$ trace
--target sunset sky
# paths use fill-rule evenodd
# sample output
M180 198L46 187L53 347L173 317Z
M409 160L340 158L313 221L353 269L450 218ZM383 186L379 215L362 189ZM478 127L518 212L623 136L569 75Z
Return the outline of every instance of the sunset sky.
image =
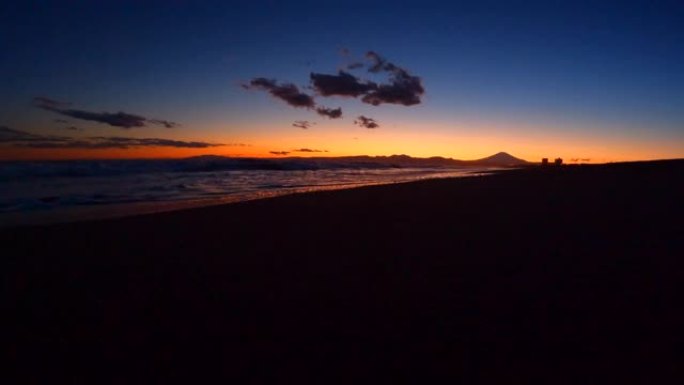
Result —
M456 2L346 1L252 1L247 2L121 1L7 2L0 5L0 75L0 159L183 157L204 154L265 157L279 151L294 156L390 155L436 156L475 160L502 151L530 161L557 156L594 162L684 157L684 1L605 2L549 1ZM316 112L316 108L341 109L341 117L329 117ZM362 127L359 116L373 119L379 127Z

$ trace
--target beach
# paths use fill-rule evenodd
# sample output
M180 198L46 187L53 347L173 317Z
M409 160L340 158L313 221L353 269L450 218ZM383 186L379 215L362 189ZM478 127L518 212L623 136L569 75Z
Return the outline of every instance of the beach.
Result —
M64 382L68 383L195 382L236 379L252 383L343 383L415 379L428 384L447 377L467 383L658 383L683 374L676 355L684 319L680 293L684 276L682 208L684 160L599 165L532 167L469 178L442 179L290 195L238 203L106 220L0 229L5 317L11 320L4 346L22 383Z

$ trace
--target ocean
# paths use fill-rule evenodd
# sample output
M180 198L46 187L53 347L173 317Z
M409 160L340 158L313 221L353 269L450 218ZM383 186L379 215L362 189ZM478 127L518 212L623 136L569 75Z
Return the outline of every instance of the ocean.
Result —
M398 183L433 178L460 177L479 175L492 171L492 167L407 166L400 162L374 161L367 158L350 159L300 158L270 159L208 157L197 157L184 159L162 160L95 160L28 162L0 162L0 226L59 223L80 220L115 217L242 201L302 192L348 188L367 185Z

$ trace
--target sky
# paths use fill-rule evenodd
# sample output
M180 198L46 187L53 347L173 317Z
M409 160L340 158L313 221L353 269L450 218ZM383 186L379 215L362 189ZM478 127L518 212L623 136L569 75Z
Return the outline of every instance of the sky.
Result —
M444 156L459 159L477 159L502 151L527 160L561 157L570 162L601 162L684 157L684 3L680 1L599 2L563 1L442 2L364 1L103 1L40 1L3 2L0 7L0 159L142 158L181 157L208 154L255 157L378 155Z

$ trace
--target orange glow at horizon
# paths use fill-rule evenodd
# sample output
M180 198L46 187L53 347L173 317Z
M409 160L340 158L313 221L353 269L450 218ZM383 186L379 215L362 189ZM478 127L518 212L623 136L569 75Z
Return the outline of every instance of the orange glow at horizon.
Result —
M310 157L327 157L363 155L380 156L403 154L415 157L427 157L438 156L463 160L480 159L502 151L532 162L540 161L544 157L552 159L561 156L568 164L573 159L591 159L582 163L600 163L620 161L663 159L684 157L679 142L665 139L651 140L636 135L617 138L583 136L570 129L562 130L568 133L563 136L546 132L541 126L522 125L518 127L495 123L485 124L437 122L428 125L424 122L405 122L400 125L387 125L375 130L353 127L336 122L325 122L307 130L297 129L287 126L280 126L273 129L266 127L245 127L239 133L217 124L209 129L195 131L192 138L174 138L223 143L244 143L248 145L232 145L204 148L147 147L123 149L41 149L8 147L0 148L0 160L120 159L133 158L180 158L203 155L213 155L243 157L283 157L269 153L273 151L290 152L287 156ZM303 148L322 151L320 152L297 152ZM221 134L227 131L233 131L231 135Z

